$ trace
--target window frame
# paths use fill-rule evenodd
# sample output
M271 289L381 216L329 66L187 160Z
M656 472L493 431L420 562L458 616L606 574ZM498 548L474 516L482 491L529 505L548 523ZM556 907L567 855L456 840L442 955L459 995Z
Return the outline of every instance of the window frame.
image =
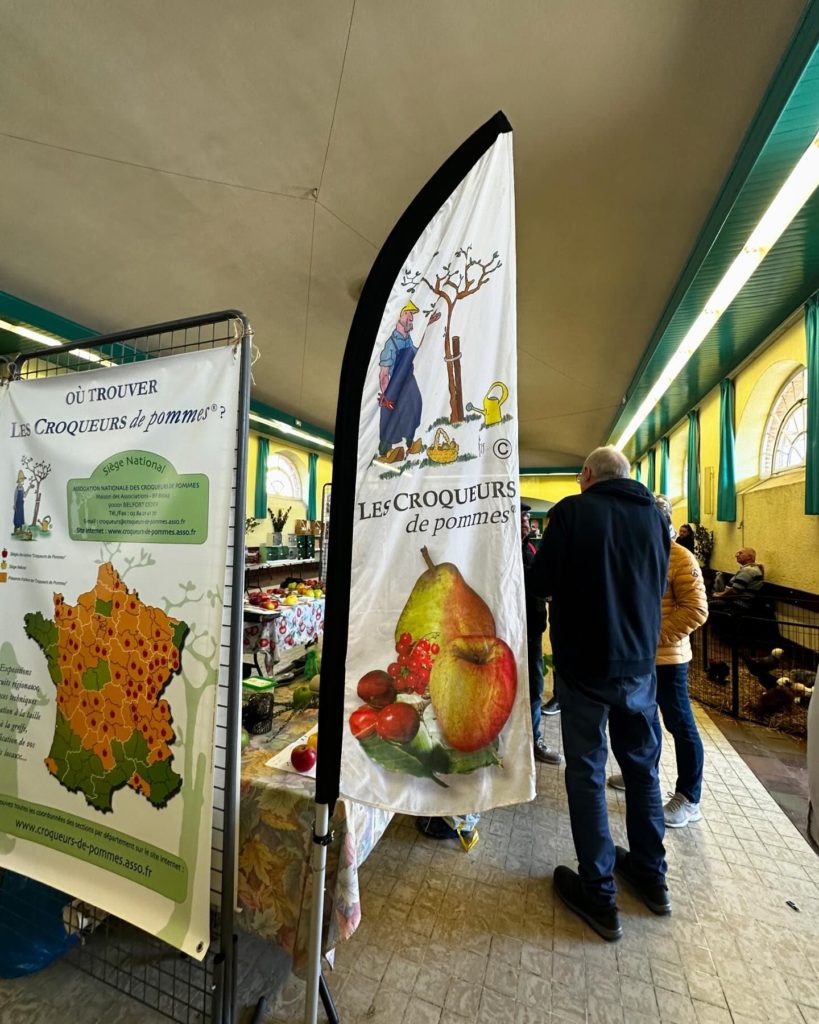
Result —
M265 485L268 498L274 497L286 500L304 501L304 484L301 473L296 463L285 451L275 451L268 454L265 476ZM271 489L270 482L271 472L278 471L283 474L291 486L296 482L298 489L295 493L284 493ZM274 466L270 465L275 460L282 460Z
M799 462L776 468L783 432L796 415L807 408L807 370L805 366L799 366L787 379L777 392L769 411L761 437L759 464L759 480L766 480L804 468L806 463L806 456ZM783 409L778 409L790 388L794 391L794 400ZM794 441L790 442L791 452L799 437L807 431L799 431Z

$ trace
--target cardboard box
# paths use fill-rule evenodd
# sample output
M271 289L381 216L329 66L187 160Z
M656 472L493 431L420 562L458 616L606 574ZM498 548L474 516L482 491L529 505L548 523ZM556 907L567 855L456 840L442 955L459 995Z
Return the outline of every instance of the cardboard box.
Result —
M312 533L311 528L310 521L301 519L295 521L294 528L297 536L304 536Z

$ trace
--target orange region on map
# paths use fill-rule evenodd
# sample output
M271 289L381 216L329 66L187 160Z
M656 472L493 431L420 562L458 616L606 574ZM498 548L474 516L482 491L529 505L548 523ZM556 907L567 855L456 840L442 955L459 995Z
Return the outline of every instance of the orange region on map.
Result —
M27 632L41 645L49 661L49 670L57 688L58 713L54 744L45 762L49 771L71 789L81 789L91 804L103 810L110 809L113 790L125 784L157 806L163 806L181 785L181 778L170 769L174 739L171 708L162 693L180 666L180 651L188 625L142 603L137 593L128 589L110 562L99 567L95 588L79 597L75 606L66 602L62 594L54 593L54 623L39 616L26 616Z

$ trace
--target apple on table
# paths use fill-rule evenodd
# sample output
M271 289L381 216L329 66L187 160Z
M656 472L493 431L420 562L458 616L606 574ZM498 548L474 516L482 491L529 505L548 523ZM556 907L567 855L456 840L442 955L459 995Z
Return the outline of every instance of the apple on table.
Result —
M315 749L306 743L300 743L295 746L291 753L291 763L294 769L301 773L305 773L311 770L316 763L317 753Z

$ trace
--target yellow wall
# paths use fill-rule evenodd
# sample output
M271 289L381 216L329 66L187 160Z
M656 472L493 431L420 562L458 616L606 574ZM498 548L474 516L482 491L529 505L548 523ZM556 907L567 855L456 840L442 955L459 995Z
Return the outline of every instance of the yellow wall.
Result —
M269 454L282 453L287 455L297 467L305 493L307 488L309 450L268 436ZM259 434L251 431L249 437L246 514L249 518L254 516L256 473ZM292 506L284 532L292 532L296 519L306 518L306 502L293 499L284 499L269 495L267 503L274 511ZM316 517L321 518L322 486L330 482L332 474L332 460L329 455L319 454L316 469ZM259 524L247 534L247 544L251 546L269 542L272 527L269 518Z
M520 493L522 500L531 499L556 503L564 497L579 493L576 477L574 473L567 476L525 476L520 479Z
M700 404L700 430L701 524L715 533L715 547L711 562L713 568L732 571L736 568L734 554L742 546L754 547L770 582L819 594L819 517L804 515L804 468L759 481L759 460L761 443L770 409L780 389L797 368L806 363L805 321L801 318L736 374L736 431L737 519L735 523L716 522L717 485L719 462L719 429L720 395L718 386ZM687 423L675 428L671 436L672 464L675 460L677 434L682 434L681 447L687 446ZM675 504L675 525L687 520L687 506L680 499Z

